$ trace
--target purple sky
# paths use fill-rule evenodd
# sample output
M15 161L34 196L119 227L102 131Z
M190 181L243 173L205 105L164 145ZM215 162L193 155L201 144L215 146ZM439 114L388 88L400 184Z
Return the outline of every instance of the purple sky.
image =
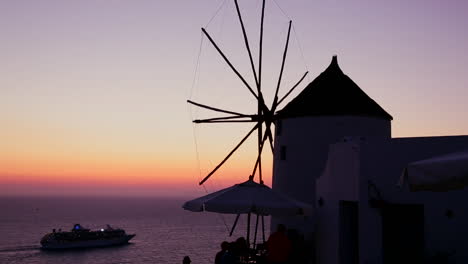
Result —
M133 155L146 157L156 163L174 164L165 169L177 171L177 164L183 163L194 168L193 185L199 176L194 140L196 135L202 175L219 161L249 128L241 125L204 126L193 128L190 118L209 116L204 112L188 107L185 101L190 98L204 103L244 112L256 111L253 98L232 73L205 39L202 46L198 70L195 74L201 35L200 28L206 25L221 4L226 2L206 28L243 74L253 83L249 65L232 1L211 0L185 1L176 0L140 1L119 0L37 1L12 0L0 2L0 124L0 174L4 172L13 153L22 159L38 156L54 157L53 153L74 147L79 155L86 155L90 149L103 155L107 153L115 154L116 160ZM275 0L293 21L294 25L284 79L283 92L308 69L310 81L327 67L333 54L337 54L342 70L394 117L393 136L419 136L468 134L467 112L468 82L468 5L466 1L403 0L383 1L367 0L345 1ZM288 19L273 1L267 0L265 44L265 94L271 96L278 74ZM261 1L240 0L251 43L256 45ZM254 154L250 145L233 164L250 161ZM38 140L51 143L36 146ZM304 87L305 83L291 98Z

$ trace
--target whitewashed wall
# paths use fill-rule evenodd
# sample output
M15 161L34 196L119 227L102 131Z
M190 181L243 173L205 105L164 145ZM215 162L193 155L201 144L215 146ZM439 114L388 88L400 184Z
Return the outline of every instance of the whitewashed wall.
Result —
M425 216L425 247L427 255L434 255L437 251L456 252L453 260L457 263L468 263L468 206L468 190L454 191L441 193L429 192L411 192L406 188L398 188L397 183L406 164L414 161L461 150L468 149L468 136L445 137L401 138L383 140L374 138L337 143L330 146L328 165L323 174L317 181L317 197L322 197L325 205L317 208L317 259L319 264L326 264L339 263L337 257L339 246L339 200L359 201L359 248L360 264L375 264L382 263L382 218L378 210L369 206L368 181L372 181L377 187L385 201L393 203L424 204ZM448 218L445 214L448 208L454 212L453 218ZM357 179L359 184L354 184Z
M380 263L372 261L382 259L381 219L376 209L370 208L368 202L368 192L367 185L369 179L380 189L384 199L394 203L424 204L425 224L425 247L427 255L432 255L439 251L450 251L454 250L457 252L454 258L455 263L468 263L468 189L459 191L441 192L411 192L406 188L397 188L397 183L404 167L411 162L449 153L468 149L468 136L455 136L449 137L397 138L387 142L378 143L371 141L361 147L360 213L360 234L361 245L360 249L361 263ZM454 212L454 218L448 218L445 214L448 208ZM375 232L368 232L374 228Z
M324 168L328 153L329 144L336 142L347 136L362 136L368 138L391 138L391 121L378 118L350 116L325 116L323 117L304 117L284 119L280 121L282 123L276 125L275 142L275 151L273 169L273 189L277 190L301 201L313 204L315 203L315 180L322 172ZM272 229L279 223L284 223L290 228L296 228L304 233L307 238L311 238L314 230L314 216L306 219L302 218L280 218L276 217L272 218ZM286 146L286 160L281 160L280 153L282 146Z
M354 201L358 201L359 197L359 183L360 159L359 152L361 140L358 138L342 144L334 144L330 145L328 156L325 168L321 176L317 179L316 190L316 200L321 199L322 205L316 203L316 217L317 221L316 240L316 257L317 263L324 264L331 264L340 263L339 256L339 232L340 228L339 213L339 200Z

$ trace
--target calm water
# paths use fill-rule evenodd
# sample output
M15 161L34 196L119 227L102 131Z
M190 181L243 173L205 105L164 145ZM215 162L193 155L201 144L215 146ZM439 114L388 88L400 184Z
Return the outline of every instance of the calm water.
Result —
M33 263L37 264L56 263L64 264L69 263L150 263L164 264L169 263L182 263L183 256L189 255L192 260L192 264L203 263L214 263L214 256L218 250L220 242L224 240L231 241L240 236L245 236L246 230L245 220L242 216L232 238L228 237L228 231L234 220L233 216L220 215L211 213L194 213L186 211L181 208L184 200L153 198L9 198L0 198L0 263ZM125 229L129 233L135 233L136 237L132 239L130 244L116 247L54 252L40 250L39 241L44 234L51 232L52 228L67 230L71 229L74 223L79 223L88 228L95 229L103 227L107 224Z

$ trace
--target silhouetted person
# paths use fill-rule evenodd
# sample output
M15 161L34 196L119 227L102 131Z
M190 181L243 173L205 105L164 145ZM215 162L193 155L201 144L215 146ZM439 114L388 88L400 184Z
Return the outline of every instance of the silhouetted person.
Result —
M235 242L230 242L232 243L228 243L228 248L224 255L222 256L220 264L234 264L238 263L238 262L234 253L235 251L235 246L236 248Z
M249 256L249 246L245 238L243 237L239 237L235 242L235 251L234 253L236 257L239 262L247 261Z
M277 231L271 234L267 242L267 259L268 263L279 264L286 263L290 254L291 250L291 243L286 234L286 227L282 224L277 225Z
M190 260L189 256L185 256L183 259L183 264L190 264L191 262L191 258Z
M305 246L304 237L301 235L299 233L296 229L288 229L287 233L287 237L288 237L291 243L291 251L288 260L289 263L299 264L307 262L306 261Z
M227 251L229 247L229 242L225 241L224 240L221 244L221 251L218 252L215 257L215 264L222 264L222 259L224 255Z

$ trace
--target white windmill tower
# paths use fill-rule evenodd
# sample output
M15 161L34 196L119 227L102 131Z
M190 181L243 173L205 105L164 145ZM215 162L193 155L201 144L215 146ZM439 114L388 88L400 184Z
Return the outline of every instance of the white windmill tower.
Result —
M274 163L272 188L298 200L316 205L315 189L316 179L320 176L324 168L328 152L329 145L343 139L345 137L368 137L391 138L391 124L392 116L388 113L354 83L339 67L336 56L333 56L331 64L294 99L275 115L275 121L276 125ZM272 222L272 227L281 222L292 228L296 228L310 238L314 230L314 217L309 218L283 219L275 217Z

